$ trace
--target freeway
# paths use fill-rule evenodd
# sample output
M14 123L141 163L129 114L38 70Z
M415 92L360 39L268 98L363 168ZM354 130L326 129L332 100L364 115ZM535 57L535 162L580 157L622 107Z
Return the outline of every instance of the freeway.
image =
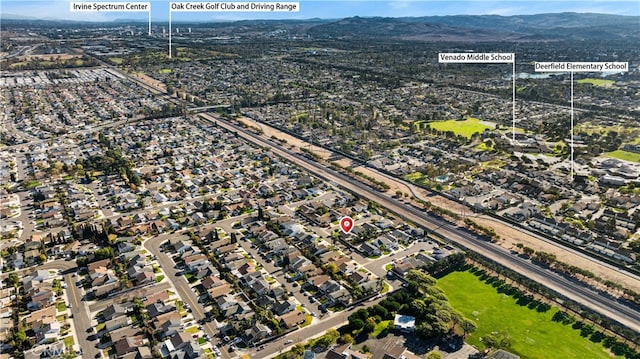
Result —
M451 241L460 246L489 258L500 264L532 279L565 297L587 306L595 311L612 319L640 333L640 312L625 305L605 295L599 293L550 271L511 254L506 250L490 243L486 242L438 217L431 215L379 192L340 173L324 166L276 143L212 114L207 113L198 115L202 119L217 123L221 126L240 135L254 144L271 149L274 153L303 167L320 177L336 183L342 187L362 197L377 202L402 217L424 226L436 234ZM125 74L129 78L139 83L150 90L162 95L162 91L131 77Z
M477 214L476 212L475 216L497 223L509 226L516 229L520 232L533 237L548 244L586 259L597 263L605 267L618 272L635 281L640 281L640 276L606 262L601 261L586 253L561 244L555 241L549 239L524 227L514 227L514 225L491 216L484 214ZM414 184L394 177L382 172L378 172L380 175L393 181L400 182L406 185L409 189L412 195L420 199L428 201L428 198L424 198ZM366 165L372 169L375 167L370 167Z
M595 311L616 321L636 331L640 331L640 312L597 292L512 254L500 247L480 239L462 228L455 226L443 219L424 212L377 191L338 172L317 163L300 154L227 121L211 114L200 114L201 118L210 122L215 122L220 126L238 134L244 138L257 145L271 149L274 153L292 162L301 166L320 177L336 183L342 187L364 198L375 201L400 216L406 219L424 226L439 236L448 240L462 247L480 254L537 282L567 298L587 306Z

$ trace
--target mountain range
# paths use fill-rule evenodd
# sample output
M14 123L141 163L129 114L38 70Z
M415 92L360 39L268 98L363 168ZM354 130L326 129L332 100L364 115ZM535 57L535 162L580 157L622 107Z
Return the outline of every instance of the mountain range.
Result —
M393 18L375 17L371 18L353 17L316 25L309 29L309 34L315 37L359 38L395 38L434 41L440 40L457 41L476 41L491 40L495 41L560 40L621 40L640 39L640 17L584 13L552 13L548 14L507 16L489 15L463 15Z
M320 39L327 38L351 40L364 39L383 39L433 41L553 41L561 40L640 41L640 16L626 16L590 13L567 13L503 16L495 15L467 15L408 17L350 17L341 19L275 20L252 20L217 22L196 22L191 24L195 27L213 27L224 32L234 33L238 35L245 34L266 33L279 30L286 30L297 35L306 35ZM3 22L25 21L32 25L39 23L44 26L56 22L52 20L17 19L10 20L11 16L3 15ZM141 22L130 20L115 20L114 23ZM91 26L89 22L76 22ZM68 24L74 21L63 21Z

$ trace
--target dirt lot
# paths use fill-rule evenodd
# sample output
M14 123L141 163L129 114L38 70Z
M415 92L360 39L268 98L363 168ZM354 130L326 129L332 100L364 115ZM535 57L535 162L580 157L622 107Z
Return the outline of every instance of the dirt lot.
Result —
M486 216L481 216L473 219L481 225L494 228L496 232L502 239L499 243L506 248L514 248L516 243L521 243L538 251L542 251L554 254L564 262L583 268L592 272L597 276L623 285L628 288L640 292L640 281L629 277L615 270L576 254L570 252L556 245L545 242ZM386 193L393 195L399 191L427 200L437 206L446 208L457 213L472 213L468 208L458 203L415 187L411 188L401 183L386 177L365 167L352 168L389 184L390 188ZM269 126L263 125L251 119L243 117L241 121L250 126L262 129L267 137L275 136L277 138L286 140L287 145L299 148L307 148L325 160L329 159L333 153L315 146L311 146L306 142L282 132ZM350 167L354 164L348 159L341 159L336 162L345 167Z
M130 75L140 80L149 85L160 89L164 92L166 92L166 85L162 82L155 79L145 74L140 72L137 72Z

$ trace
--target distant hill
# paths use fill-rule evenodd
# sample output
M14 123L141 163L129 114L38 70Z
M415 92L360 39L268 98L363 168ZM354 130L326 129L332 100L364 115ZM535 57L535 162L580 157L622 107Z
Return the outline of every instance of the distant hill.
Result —
M507 31L529 31L533 29L547 30L553 28L582 28L592 26L603 26L622 25L633 26L637 28L640 26L640 17L636 16L624 16L604 14L586 13L554 13L530 15L498 16L500 15L467 15L437 16L410 18L405 18L406 21L412 21L436 23L469 28L489 29Z
M508 16L488 15L464 15L392 18L376 17L367 18L357 17L347 18L315 26L309 29L309 34L315 37L363 38L390 38L413 39L432 41L442 40L451 41L512 41L573 39L578 40L592 39L597 40L640 39L640 17L583 13L555 13L547 14Z
M472 29L463 27L434 23L426 21L421 21L417 18L386 18L376 17L372 18L352 17L324 24L320 24L310 28L308 34L317 38L329 37L336 38L392 38L434 41L495 41L516 40L527 35L503 31Z
M224 34L254 36L280 32L284 32L298 36L308 35L317 39L329 38L338 39L383 39L433 41L458 41L462 42L481 41L525 41L586 40L609 41L620 40L640 42L640 16L625 16L589 13L551 13L547 14L504 16L494 15L461 15L393 18L387 17L352 17L341 19L271 20L254 20L203 22L204 21L180 22L180 26L191 25L195 28L200 27L215 28ZM76 21L37 20L15 15L3 14L3 22L10 23L24 21L32 25L47 26L50 22L69 23L85 23ZM139 23L147 20L117 19L110 23ZM165 21L153 20L157 24Z

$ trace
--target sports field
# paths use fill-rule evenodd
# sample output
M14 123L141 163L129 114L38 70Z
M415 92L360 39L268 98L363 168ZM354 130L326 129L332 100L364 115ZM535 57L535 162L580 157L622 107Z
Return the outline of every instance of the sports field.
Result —
M477 330L467 338L467 342L481 349L485 349L485 344L481 341L482 337L499 334L507 337L511 345L506 349L525 358L535 359L560 358L593 358L612 358L601 343L594 343L589 339L580 336L580 331L575 329L571 326L552 321L552 317L559 310L553 307L546 312L539 312L526 306L519 305L513 297L500 293L493 287L483 282L470 272L464 272L453 272L438 280L438 285L445 293L452 307L477 324Z
M605 156L615 158L628 161L636 162L640 163L640 154L638 153L631 152L622 150L617 150L615 151L606 153Z
M585 83L590 84L594 86L601 87L609 87L614 85L615 81L606 79L596 78L584 78L586 79L581 79L577 81L578 83L583 84Z
M474 133L478 133L491 128L491 127L482 123L480 119L476 118L469 117L465 120L453 120L430 122L428 124L431 128L440 131L445 131L443 132L451 131L458 135L463 136L467 138L471 138Z

